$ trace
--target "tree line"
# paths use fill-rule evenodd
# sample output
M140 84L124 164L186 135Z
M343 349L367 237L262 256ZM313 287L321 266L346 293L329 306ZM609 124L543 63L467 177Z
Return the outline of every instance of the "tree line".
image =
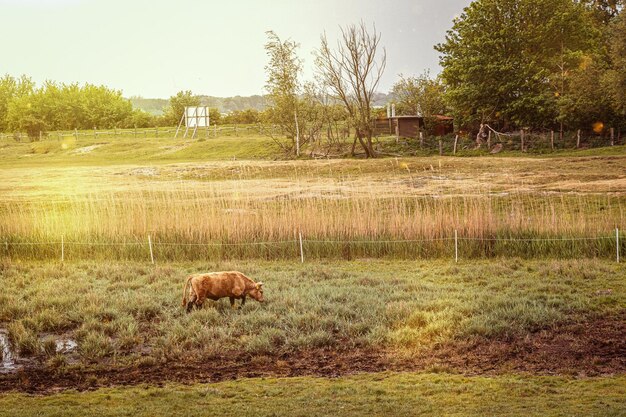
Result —
M609 128L624 128L626 121L626 16L622 12L625 2L618 0L477 0L470 4L454 22L443 43L436 46L443 69L440 78L444 89L443 98L460 126L475 126L481 123L490 123L504 130L523 128L565 130L583 129L603 133Z
M388 95L398 115L418 115L424 117L427 131L433 128L434 115L445 114L454 116L457 130L476 131L484 123L504 131L525 128L563 131L581 129L604 135L610 127L620 132L626 125L626 18L623 0L475 0L455 19L443 42L434 47L440 53L441 73L436 77L427 72L417 76L399 76ZM299 43L268 31L265 49L267 54L265 110L243 109L224 115L213 107L209 110L212 123L272 124L278 128L270 134L287 154L297 155L306 144L344 145L351 140L354 155L357 145L367 157L377 156L372 141L374 119L386 113L374 105L381 96L376 92L386 64L386 52L376 28L362 23L342 27L338 40L330 42L323 33L314 54L315 78L302 80L303 61L299 56ZM21 130L34 134L45 130L126 127L170 126L178 124L184 107L203 104L203 97L182 90L169 99L169 105L162 115L153 115L137 109L117 91L101 86L47 82L38 87L27 77L14 78L8 75L0 79L0 131Z

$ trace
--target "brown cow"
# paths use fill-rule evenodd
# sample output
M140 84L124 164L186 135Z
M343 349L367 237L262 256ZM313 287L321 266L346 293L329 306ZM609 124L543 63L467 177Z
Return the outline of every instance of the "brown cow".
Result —
M197 274L188 277L183 288L183 294L182 305L186 307L189 313L195 304L196 308L201 308L202 305L206 298L217 300L224 297L229 297L231 306L234 308L235 304L235 299L242 299L239 309L243 307L248 295L259 302L263 302L263 282L256 283L251 279L240 272L234 271L229 272L217 272ZM191 285L187 293L187 288L191 282ZM187 301L187 295L189 295L189 301Z

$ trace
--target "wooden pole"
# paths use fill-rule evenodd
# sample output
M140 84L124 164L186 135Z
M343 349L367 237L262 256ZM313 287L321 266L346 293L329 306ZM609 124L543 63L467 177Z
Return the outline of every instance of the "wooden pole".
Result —
M75 133L74 131L75 136L75 140L78 141L78 135L77 128L75 128Z
M151 237L152 236L148 235L148 240L150 252L151 262L153 265L154 263L153 249L152 246Z
M554 150L554 132L555 131L551 130L551 150Z
M43 140L42 139L42 135L43 137L42 131L39 131L39 141Z
M301 263L304 263L303 243L302 238L302 234L303 233L299 232L299 243L301 259Z
M94 125L93 131L94 135L94 139L97 139L97 131L95 126Z
M458 135L459 134L455 135L453 151L453 155L456 155L457 145L458 139Z
M419 135L420 143L420 148L423 148L424 146L424 138L423 133L420 129Z
M610 129L610 134L611 146L614 146L614 129L612 126Z
M296 155L299 156L300 156L300 139L299 128L297 112L298 111L294 110L294 114L296 131Z
M443 154L443 147L442 140L440 137L438 141L439 145L439 155L442 156Z
M492 134L491 130L488 130L487 147L489 151L491 148L491 134Z
M577 132L577 142L576 147L577 149L580 148L580 129L578 129Z
M617 263L621 262L620 261L620 253L619 234L619 228L616 227L616 255Z
M458 262L458 234L456 228L454 232L455 244L455 262L459 263Z

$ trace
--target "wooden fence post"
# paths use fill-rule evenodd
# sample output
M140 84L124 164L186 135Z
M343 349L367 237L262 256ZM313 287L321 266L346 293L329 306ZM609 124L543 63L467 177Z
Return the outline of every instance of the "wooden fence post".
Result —
M39 131L39 141L41 141L43 136L43 135L42 131Z
M454 232L455 246L455 262L459 263L458 262L458 234L456 228Z
M577 142L576 147L577 149L580 148L580 129L578 129L577 132Z
M303 233L299 232L299 244L301 260L301 263L304 263L303 243L302 238L302 234Z
M455 135L453 151L453 155L456 155L457 145L458 139L458 135L459 134Z
M620 253L619 234L619 229L620 228L616 227L616 259L618 264L620 261Z
M438 142L439 144L439 155L442 156L443 154L443 145L442 140L440 137Z
M148 240L150 252L151 262L153 265L154 263L153 249L152 244L151 237L152 236L148 235Z
M77 142L78 140L78 135L77 128L75 128L75 133L74 131L75 139Z
M551 150L554 150L554 132L555 131L551 130Z
M419 135L420 143L420 148L423 148L424 146L424 138L423 133L420 129Z
M489 151L491 148L491 133L492 133L490 129L488 130L487 147Z
M97 133L95 125L93 129L94 133L94 139L97 139Z
M611 146L614 146L614 129L612 126L610 129L610 134Z

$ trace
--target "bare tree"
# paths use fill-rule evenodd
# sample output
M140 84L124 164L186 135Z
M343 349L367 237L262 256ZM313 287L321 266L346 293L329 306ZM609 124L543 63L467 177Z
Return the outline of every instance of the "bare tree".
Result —
M341 29L342 36L337 43L336 49L331 49L325 33L321 37L321 46L316 52L316 62L318 75L324 86L330 90L331 94L343 103L348 114L350 121L356 132L353 147L353 153L357 139L363 148L367 158L377 156L372 145L372 123L371 104L373 96L383 74L386 63L386 53L385 48L379 55L379 46L381 37L373 25L371 34L363 21L359 25L351 25Z

